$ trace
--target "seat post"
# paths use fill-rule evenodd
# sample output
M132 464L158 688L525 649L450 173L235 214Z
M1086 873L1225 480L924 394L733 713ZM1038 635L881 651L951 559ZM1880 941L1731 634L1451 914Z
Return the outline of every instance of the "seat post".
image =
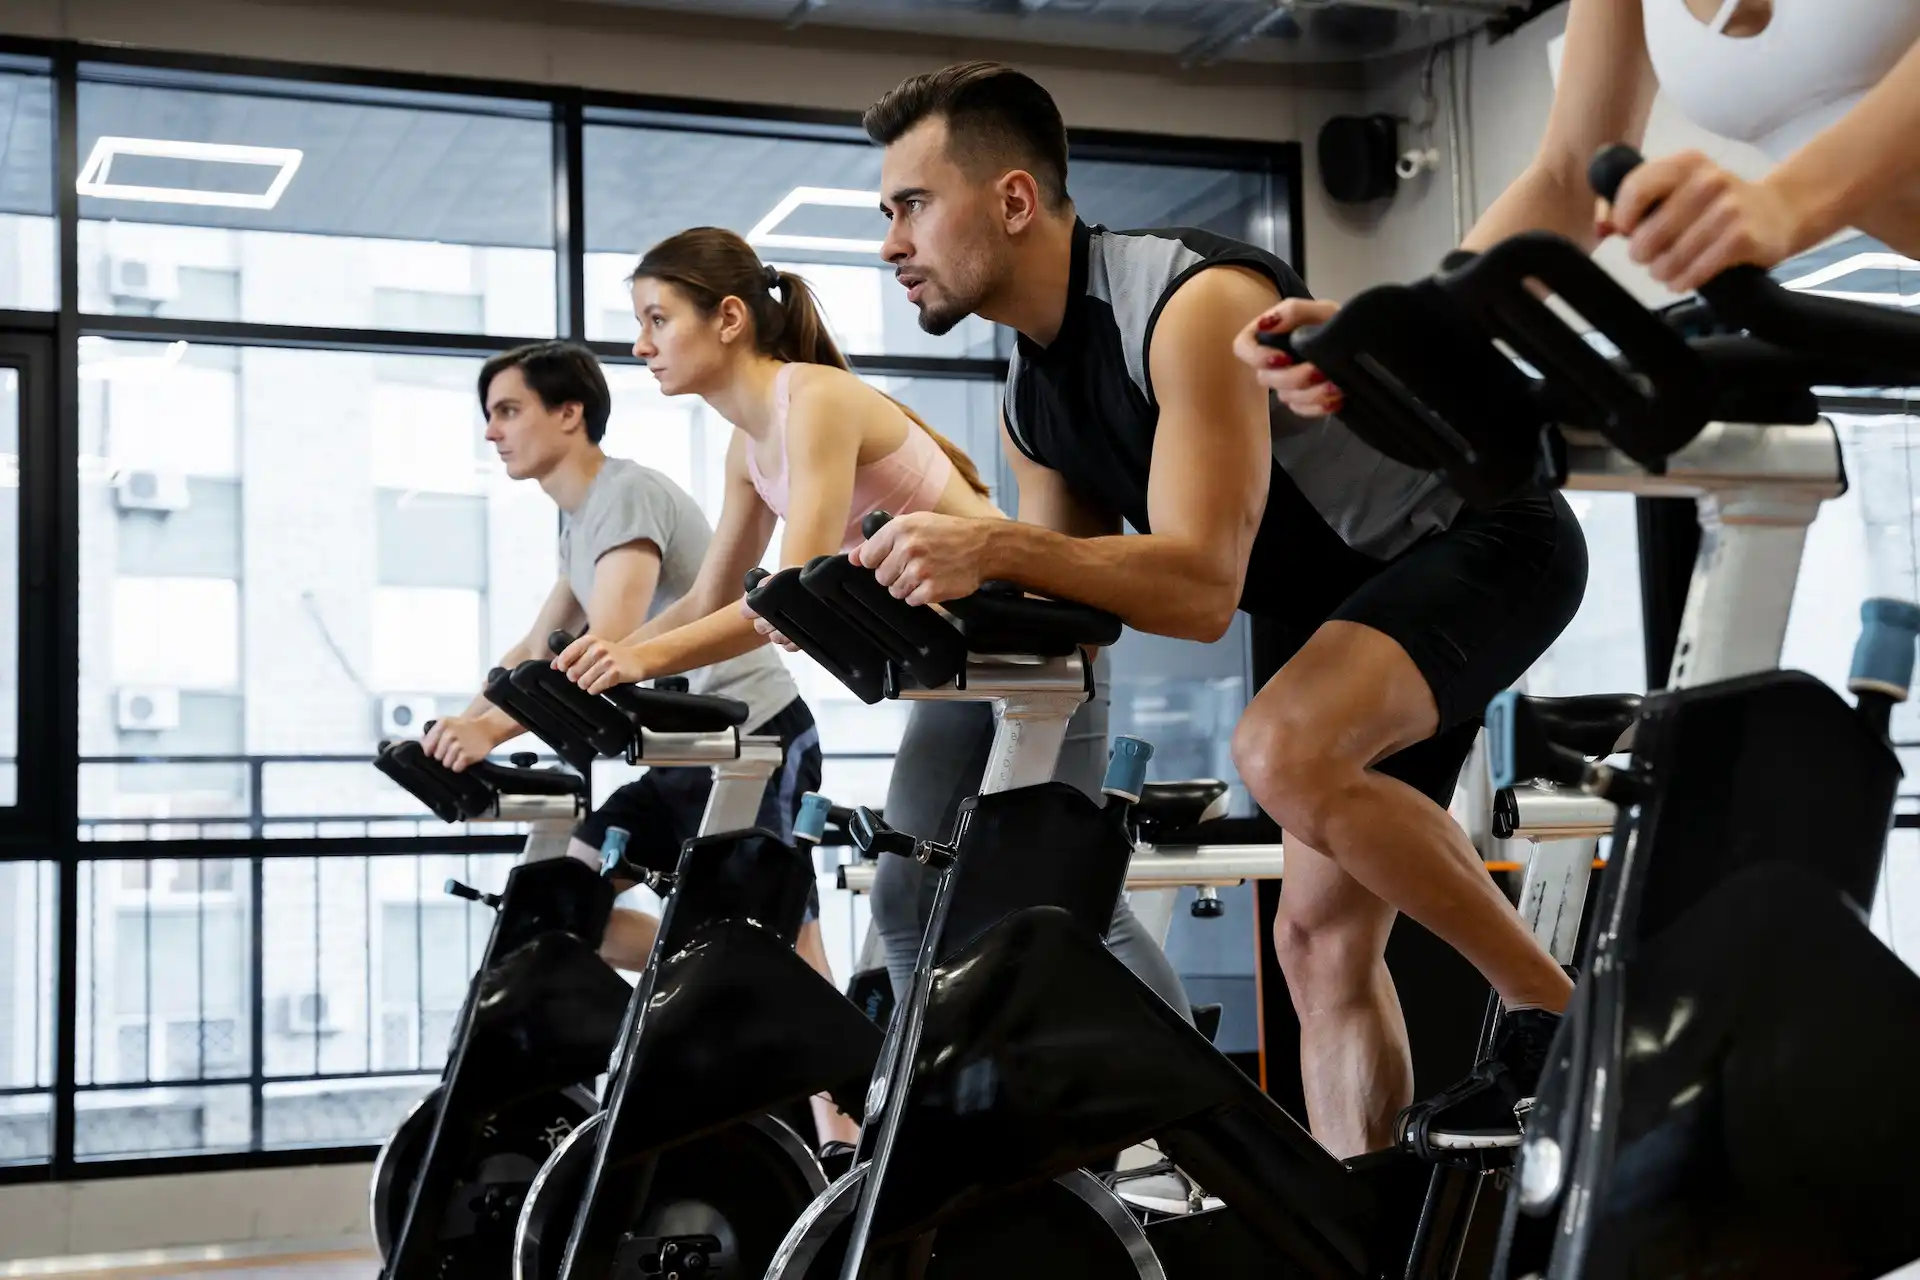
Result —
M1092 670L1080 655L1035 660L970 654L960 678L950 685L930 690L902 688L900 698L919 700L983 700L992 702L996 730L979 793L990 794L1043 783L1052 780L1071 717L1092 694Z
M1695 439L1670 457L1663 474L1653 475L1588 433L1568 429L1568 489L1627 492L1642 496L1691 497L1698 505L1702 534L1667 687L1681 689L1778 666L1807 531L1823 502L1845 492L1846 480L1836 431L1828 419L1802 425L1708 424Z
M697 834L702 836L755 827L768 780L785 760L777 737L740 735L735 728L706 733L658 732L642 728L636 740L632 761L656 767L711 765L715 777Z

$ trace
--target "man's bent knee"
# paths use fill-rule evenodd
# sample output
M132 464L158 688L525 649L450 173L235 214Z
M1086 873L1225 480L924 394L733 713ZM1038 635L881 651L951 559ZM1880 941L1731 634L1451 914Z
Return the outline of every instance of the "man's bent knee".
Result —
M1236 769L1267 814L1284 830L1318 849L1328 848L1325 831L1327 816L1344 790L1358 779L1359 767L1339 757L1326 739L1309 728L1279 720L1244 719L1236 728L1231 750Z

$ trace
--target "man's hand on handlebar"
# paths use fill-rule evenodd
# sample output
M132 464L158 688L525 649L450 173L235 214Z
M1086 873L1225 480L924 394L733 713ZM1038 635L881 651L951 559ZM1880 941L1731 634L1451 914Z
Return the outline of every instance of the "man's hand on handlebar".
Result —
M642 660L640 646L629 646L588 635L578 638L553 660L553 666L590 694L599 694L616 685L638 683L651 675Z
M1768 182L1748 182L1695 150L1641 163L1627 175L1611 205L1603 198L1596 201L1595 228L1601 240L1615 234L1628 237L1630 259L1647 267L1656 280L1675 292L1690 293L1729 267L1746 263L1771 268L1805 246L1798 244L1803 218L1785 192Z
M1285 299L1248 324L1235 339L1234 353L1255 371L1258 382L1276 393L1283 406L1296 415L1310 419L1338 412L1343 400L1342 393L1312 364L1299 362L1289 355L1259 342L1260 333L1287 333L1302 327L1325 323L1337 312L1339 304L1323 300Z
M876 580L895 597L915 606L936 604L974 594L985 580L989 542L999 521L921 512L893 518L849 554L853 564L874 570Z
M439 719L432 723L422 739L422 747L427 755L452 771L458 773L483 760L500 741L479 717L452 716Z

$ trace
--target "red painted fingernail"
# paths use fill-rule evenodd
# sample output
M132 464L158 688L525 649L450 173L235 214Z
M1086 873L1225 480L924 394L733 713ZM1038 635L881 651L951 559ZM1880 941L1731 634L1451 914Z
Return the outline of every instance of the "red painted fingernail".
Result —
M1272 368L1282 368L1292 366L1292 358L1283 353L1277 353L1270 356L1267 361L1268 366Z
M1264 314L1257 321L1258 328L1262 330L1270 330L1278 326L1280 321L1278 315Z

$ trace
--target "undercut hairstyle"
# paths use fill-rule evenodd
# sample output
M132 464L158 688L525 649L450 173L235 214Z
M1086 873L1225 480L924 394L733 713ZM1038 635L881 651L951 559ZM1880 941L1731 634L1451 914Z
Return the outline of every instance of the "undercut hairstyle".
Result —
M1067 206L1068 141L1063 119L1051 95L1034 79L1000 63L982 61L957 64L905 80L865 111L862 125L875 144L889 145L925 121L936 117L946 122L952 159L970 174L1019 168L1033 174L1045 206L1055 213Z
M487 395L492 382L501 372L518 367L527 386L549 411L557 411L569 403L580 403L587 439L596 446L602 441L611 413L611 393L597 358L588 348L573 342L547 341L522 346L493 356L484 364L477 383L483 415L487 412Z

